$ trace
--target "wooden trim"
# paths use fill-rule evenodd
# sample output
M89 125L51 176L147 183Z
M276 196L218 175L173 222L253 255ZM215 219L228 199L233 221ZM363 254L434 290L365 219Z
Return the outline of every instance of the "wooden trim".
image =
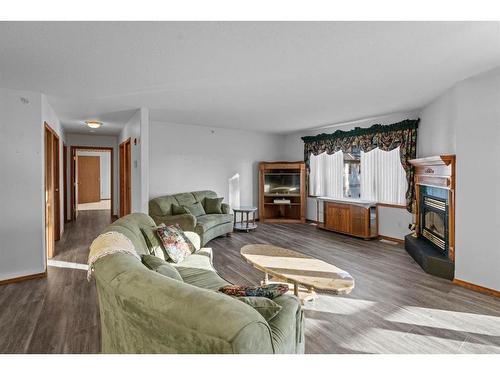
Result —
M70 220L76 220L76 209L74 210L76 198L75 195L75 186L76 180L75 171L76 153L78 150L93 151L99 152L100 151L110 151L110 172L111 190L110 188L111 196L111 216L113 219L114 213L114 151L114 147L80 146L76 146L72 145L70 148L71 162L70 166L71 168L71 199L70 197L71 205L71 215Z
M400 244L404 244L404 240L388 236L382 235L378 235L379 239L382 239L399 243Z
M386 207L393 208L406 209L406 207L407 206L398 204L382 203L376 203L377 207Z
M64 223L69 222L69 219L67 214L68 192L67 182L68 156L68 149L67 145L63 142L63 193L63 197Z
M12 283L16 283L25 281L39 278L43 278L47 276L47 271L46 271L42 273L28 275L4 280L0 280L0 285L3 285Z
M119 194L119 218L131 213L132 199L132 191L131 193L132 185L132 148L131 139L130 137L120 143L118 148L119 152L119 188L118 186Z
M474 291L489 295L496 297L500 297L500 291L488 288L474 284L458 279L455 278L452 282L455 284Z

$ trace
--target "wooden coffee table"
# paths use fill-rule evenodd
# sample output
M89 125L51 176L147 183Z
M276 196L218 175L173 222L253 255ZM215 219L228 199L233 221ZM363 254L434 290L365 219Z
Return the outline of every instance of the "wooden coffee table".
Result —
M265 278L263 283L269 283L269 277L292 284L294 294L304 301L314 298L315 293L314 289L328 291L337 294L347 294L351 292L355 285L354 280L350 274L333 265L295 251L271 245L259 244L253 244L242 247L240 252L243 258L256 268L265 273ZM298 286L304 286L307 290L301 293Z

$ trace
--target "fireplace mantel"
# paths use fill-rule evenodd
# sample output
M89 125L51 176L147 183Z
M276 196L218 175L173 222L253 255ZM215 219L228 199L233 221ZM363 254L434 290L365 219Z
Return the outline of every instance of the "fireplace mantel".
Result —
M443 188L448 189L455 189L455 155L442 155L440 156L436 156L410 160L410 162L415 168L415 184L418 184Z
M415 168L415 175L414 179L416 195L416 233L417 237L421 237L420 229L421 223L421 215L420 211L421 203L421 186L427 186L434 187L448 190L448 203L449 207L448 216L448 257L453 263L455 258L455 166L455 155L442 155L410 160L410 162Z

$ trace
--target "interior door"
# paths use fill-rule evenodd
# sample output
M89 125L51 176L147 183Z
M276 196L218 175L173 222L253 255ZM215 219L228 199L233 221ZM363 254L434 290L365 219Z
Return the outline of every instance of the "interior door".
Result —
M77 173L78 195L78 203L85 203L100 202L100 156L77 156Z
M52 134L52 141L53 145L52 149L53 161L53 173L54 195L54 235L55 241L60 240L60 228L61 224L60 215L61 211L60 204L60 149L59 138L54 134Z
M52 258L55 253L54 218L54 174L53 145L54 145L52 132L51 132L46 125L44 136L44 147L45 153L44 157L45 165L44 171L45 177L45 244L48 258Z
M124 216L131 213L131 143L130 138L119 145L120 171L120 217Z

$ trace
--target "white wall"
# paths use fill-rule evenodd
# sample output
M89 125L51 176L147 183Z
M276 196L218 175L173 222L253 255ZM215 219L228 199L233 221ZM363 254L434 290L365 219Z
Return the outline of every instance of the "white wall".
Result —
M500 227L500 154L499 150L500 138L500 67L461 82L423 109L421 119L419 141L420 157L448 153L456 153L456 247L455 251L456 259L455 278L496 290L500 290L500 243L498 239L498 231ZM444 134L437 138L442 132L439 128L448 121L452 128L448 133L452 135L450 139Z
M376 124L381 124L386 125L396 123L406 119L415 119L419 117L419 110L409 112L392 114L338 124L313 130L288 134L284 136L283 152L287 160L291 161L304 159L304 144L301 137L315 135L322 133L332 133L337 130L349 131L357 127L366 128ZM379 234L382 235L399 239L403 239L405 235L409 233L408 226L412 221L411 214L404 208L399 208L387 209L384 207L379 209ZM316 198L308 198L307 219L312 220L317 220ZM320 210L320 218L322 218L322 210Z
M229 179L239 173L240 197L240 205L258 205L258 162L263 161L274 161L279 159L283 136L264 133L189 125L172 124L153 122L150 128L150 198L168 194L200 190L213 190L227 202L229 198Z
M103 200L111 199L111 153L106 151L84 151L80 150L77 152L77 156L96 156L100 158L100 199ZM78 169L76 172L77 179L78 181Z
M0 177L0 280L8 279L33 274L45 272L44 215L44 165L43 142L42 97L40 93L5 89L0 89ZM22 97L28 101L23 104Z
M68 158L70 158L70 146L113 147L113 169L114 181L113 192L114 210L113 214L117 215L119 211L119 191L118 186L119 182L118 175L119 171L118 162L118 138L114 136L109 136L88 134L80 134L66 133L66 143L68 147ZM67 205L69 211L70 209L70 194L68 194L68 203ZM68 186L70 186L70 174L68 170ZM70 164L68 159L68 168L70 168ZM70 215L70 210L67 214Z

